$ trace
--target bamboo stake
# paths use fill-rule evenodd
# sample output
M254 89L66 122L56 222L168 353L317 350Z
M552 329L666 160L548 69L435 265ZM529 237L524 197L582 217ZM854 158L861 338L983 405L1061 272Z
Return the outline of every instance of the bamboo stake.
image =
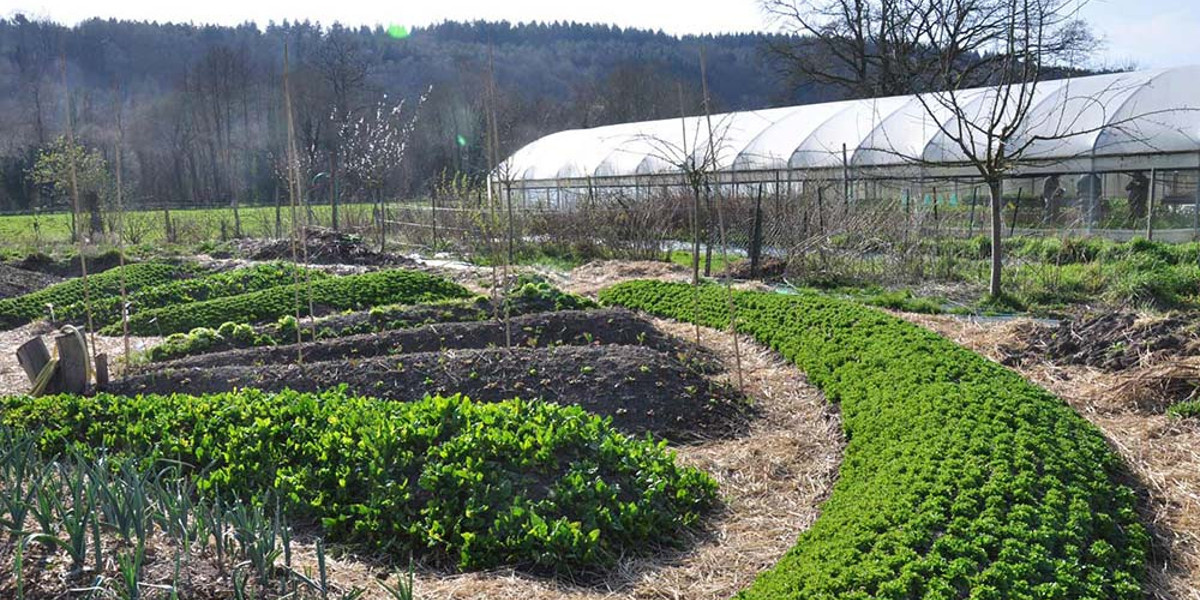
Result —
M73 130L73 117L72 104L67 74L65 51L61 58L61 72L66 100L66 112L68 157L73 219L76 223L75 231L84 291L84 300L87 319L87 329L91 339L90 350L94 353L95 343L95 336L89 278L86 264L85 247L81 231L77 174L77 167L75 159L75 140Z
M693 240L692 267L692 298L693 318L696 346L700 345L699 306L699 262L700 258L699 241L699 220L700 198L699 186L696 180L697 175L687 144L687 133L686 110L681 83L677 83L677 89L680 106L680 115L681 121L683 162L681 166L692 190L693 196L693 205L691 215L691 221Z
M117 235L119 266L122 331L123 336L124 366L128 366L131 354L129 329L128 324L128 300L124 250L125 222L125 213L123 201L122 170L123 138L122 103L118 92L117 101L117 114L118 137L115 153L116 187L116 195L119 224Z
M725 266L723 279L727 294L729 317L729 323L728 327L733 339L737 380L739 389L744 389L744 384L742 364L736 324L736 306L730 280L728 248L721 204L720 187L718 180L714 196L723 258ZM710 101L706 73L706 58L703 46L701 46L701 74L704 99L705 118L708 132L709 160L715 164L717 158L711 116Z
M506 258L501 261L501 272L504 294L501 298L503 302L503 320L505 331L505 347L509 350L512 346L510 317L512 308L506 298L508 289L511 284L509 270L509 265L513 260L513 219L511 199L511 191L506 185L507 217L507 242L508 252ZM489 121L491 157L489 168L489 173L496 173L499 169L498 122L496 111L496 95L494 71L494 51L489 42L488 53L488 117ZM495 202L489 202L493 226L497 225ZM493 280L495 284L496 268L493 264ZM491 186L491 180L489 176L489 194Z
M287 139L288 144L286 153L288 165L289 204L292 229L289 234L293 264L298 264L298 251L297 246L298 234L296 229L299 221L297 213L297 199L299 187L298 178L297 152L295 145L295 133L290 89L289 58L288 45L285 41L284 48L284 59L283 80L285 112ZM294 275L294 302L296 325L297 363L302 365L303 359L302 339L300 322L301 312L300 308L299 273Z

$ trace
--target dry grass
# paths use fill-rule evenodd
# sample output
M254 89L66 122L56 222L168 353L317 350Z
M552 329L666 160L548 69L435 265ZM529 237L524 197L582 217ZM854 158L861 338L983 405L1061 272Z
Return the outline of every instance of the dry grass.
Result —
M673 263L653 261L641 261L607 260L588 263L572 270L563 286L564 290L586 296L595 297L599 290L624 281L638 279L652 279L668 281L690 281L691 273L687 268Z
M1149 593L1155 599L1200 600L1200 426L1163 415L1159 405L1170 381L1186 376L1195 380L1199 361L1191 359L1147 365L1115 374L1080 366L1059 366L1043 362L1020 367L1017 372L1067 401L1078 412L1102 430L1112 447L1121 455L1143 497L1142 510L1155 535ZM1000 347L1013 345L1028 321L980 322L953 317L895 313L928 328L976 352L997 360L1001 355Z

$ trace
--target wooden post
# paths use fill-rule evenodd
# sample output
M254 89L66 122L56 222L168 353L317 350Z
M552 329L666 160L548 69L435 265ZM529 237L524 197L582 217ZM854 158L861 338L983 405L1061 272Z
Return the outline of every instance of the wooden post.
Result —
M42 369L50 360L50 354L40 335L28 341L19 347L16 352L18 363L25 372L31 383L35 382Z
M109 376L108 355L105 353L100 353L95 356L95 381L98 386L103 386L109 384Z
M71 327L55 337L59 358L59 370L56 379L62 392L74 394L81 394L85 392L89 381L89 360L86 342L81 332Z

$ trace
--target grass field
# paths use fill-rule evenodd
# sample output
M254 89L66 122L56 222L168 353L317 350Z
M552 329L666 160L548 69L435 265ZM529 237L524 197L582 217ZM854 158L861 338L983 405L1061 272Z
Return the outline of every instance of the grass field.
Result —
M0 216L0 239L4 240L6 249L11 251L48 250L71 243L71 214L62 212L37 215L28 214ZM181 210L171 208L169 215L176 243L191 244L232 238L235 232L235 221L233 208L224 207ZM166 225L167 210L135 210L126 213L126 243L133 245L142 244L161 244L168 241ZM242 235L249 237L272 237L276 235L276 208L272 206L252 206L239 208ZM343 227L352 228L372 224L372 204L344 204L339 207L339 220ZM327 205L313 205L309 221L312 225L327 226L331 225L331 208ZM279 229L286 235L292 224L290 207L283 206L279 214ZM116 215L105 215L106 226L110 226Z

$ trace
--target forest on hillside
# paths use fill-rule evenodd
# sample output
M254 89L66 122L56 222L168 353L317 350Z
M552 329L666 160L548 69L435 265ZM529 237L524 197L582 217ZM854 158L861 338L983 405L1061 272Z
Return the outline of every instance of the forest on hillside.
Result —
M447 23L415 29L325 27L307 22L229 27L94 19L71 27L16 15L0 23L0 211L65 208L68 200L50 176L35 177L38 158L56 151L65 156L68 114L81 161L96 168L94 202L112 196L115 148L123 148L122 186L128 207L222 206L272 203L288 190L284 175L287 138L283 87L285 50L297 151L309 197L351 199L367 194L401 196L425 193L454 176L478 179L488 169L489 130L494 130L495 154L503 156L537 137L564 129L701 112L700 55L704 47L714 110L736 110L831 99L830 89L790 87L778 74L764 48L779 36L756 34L675 37L659 32L576 24Z

